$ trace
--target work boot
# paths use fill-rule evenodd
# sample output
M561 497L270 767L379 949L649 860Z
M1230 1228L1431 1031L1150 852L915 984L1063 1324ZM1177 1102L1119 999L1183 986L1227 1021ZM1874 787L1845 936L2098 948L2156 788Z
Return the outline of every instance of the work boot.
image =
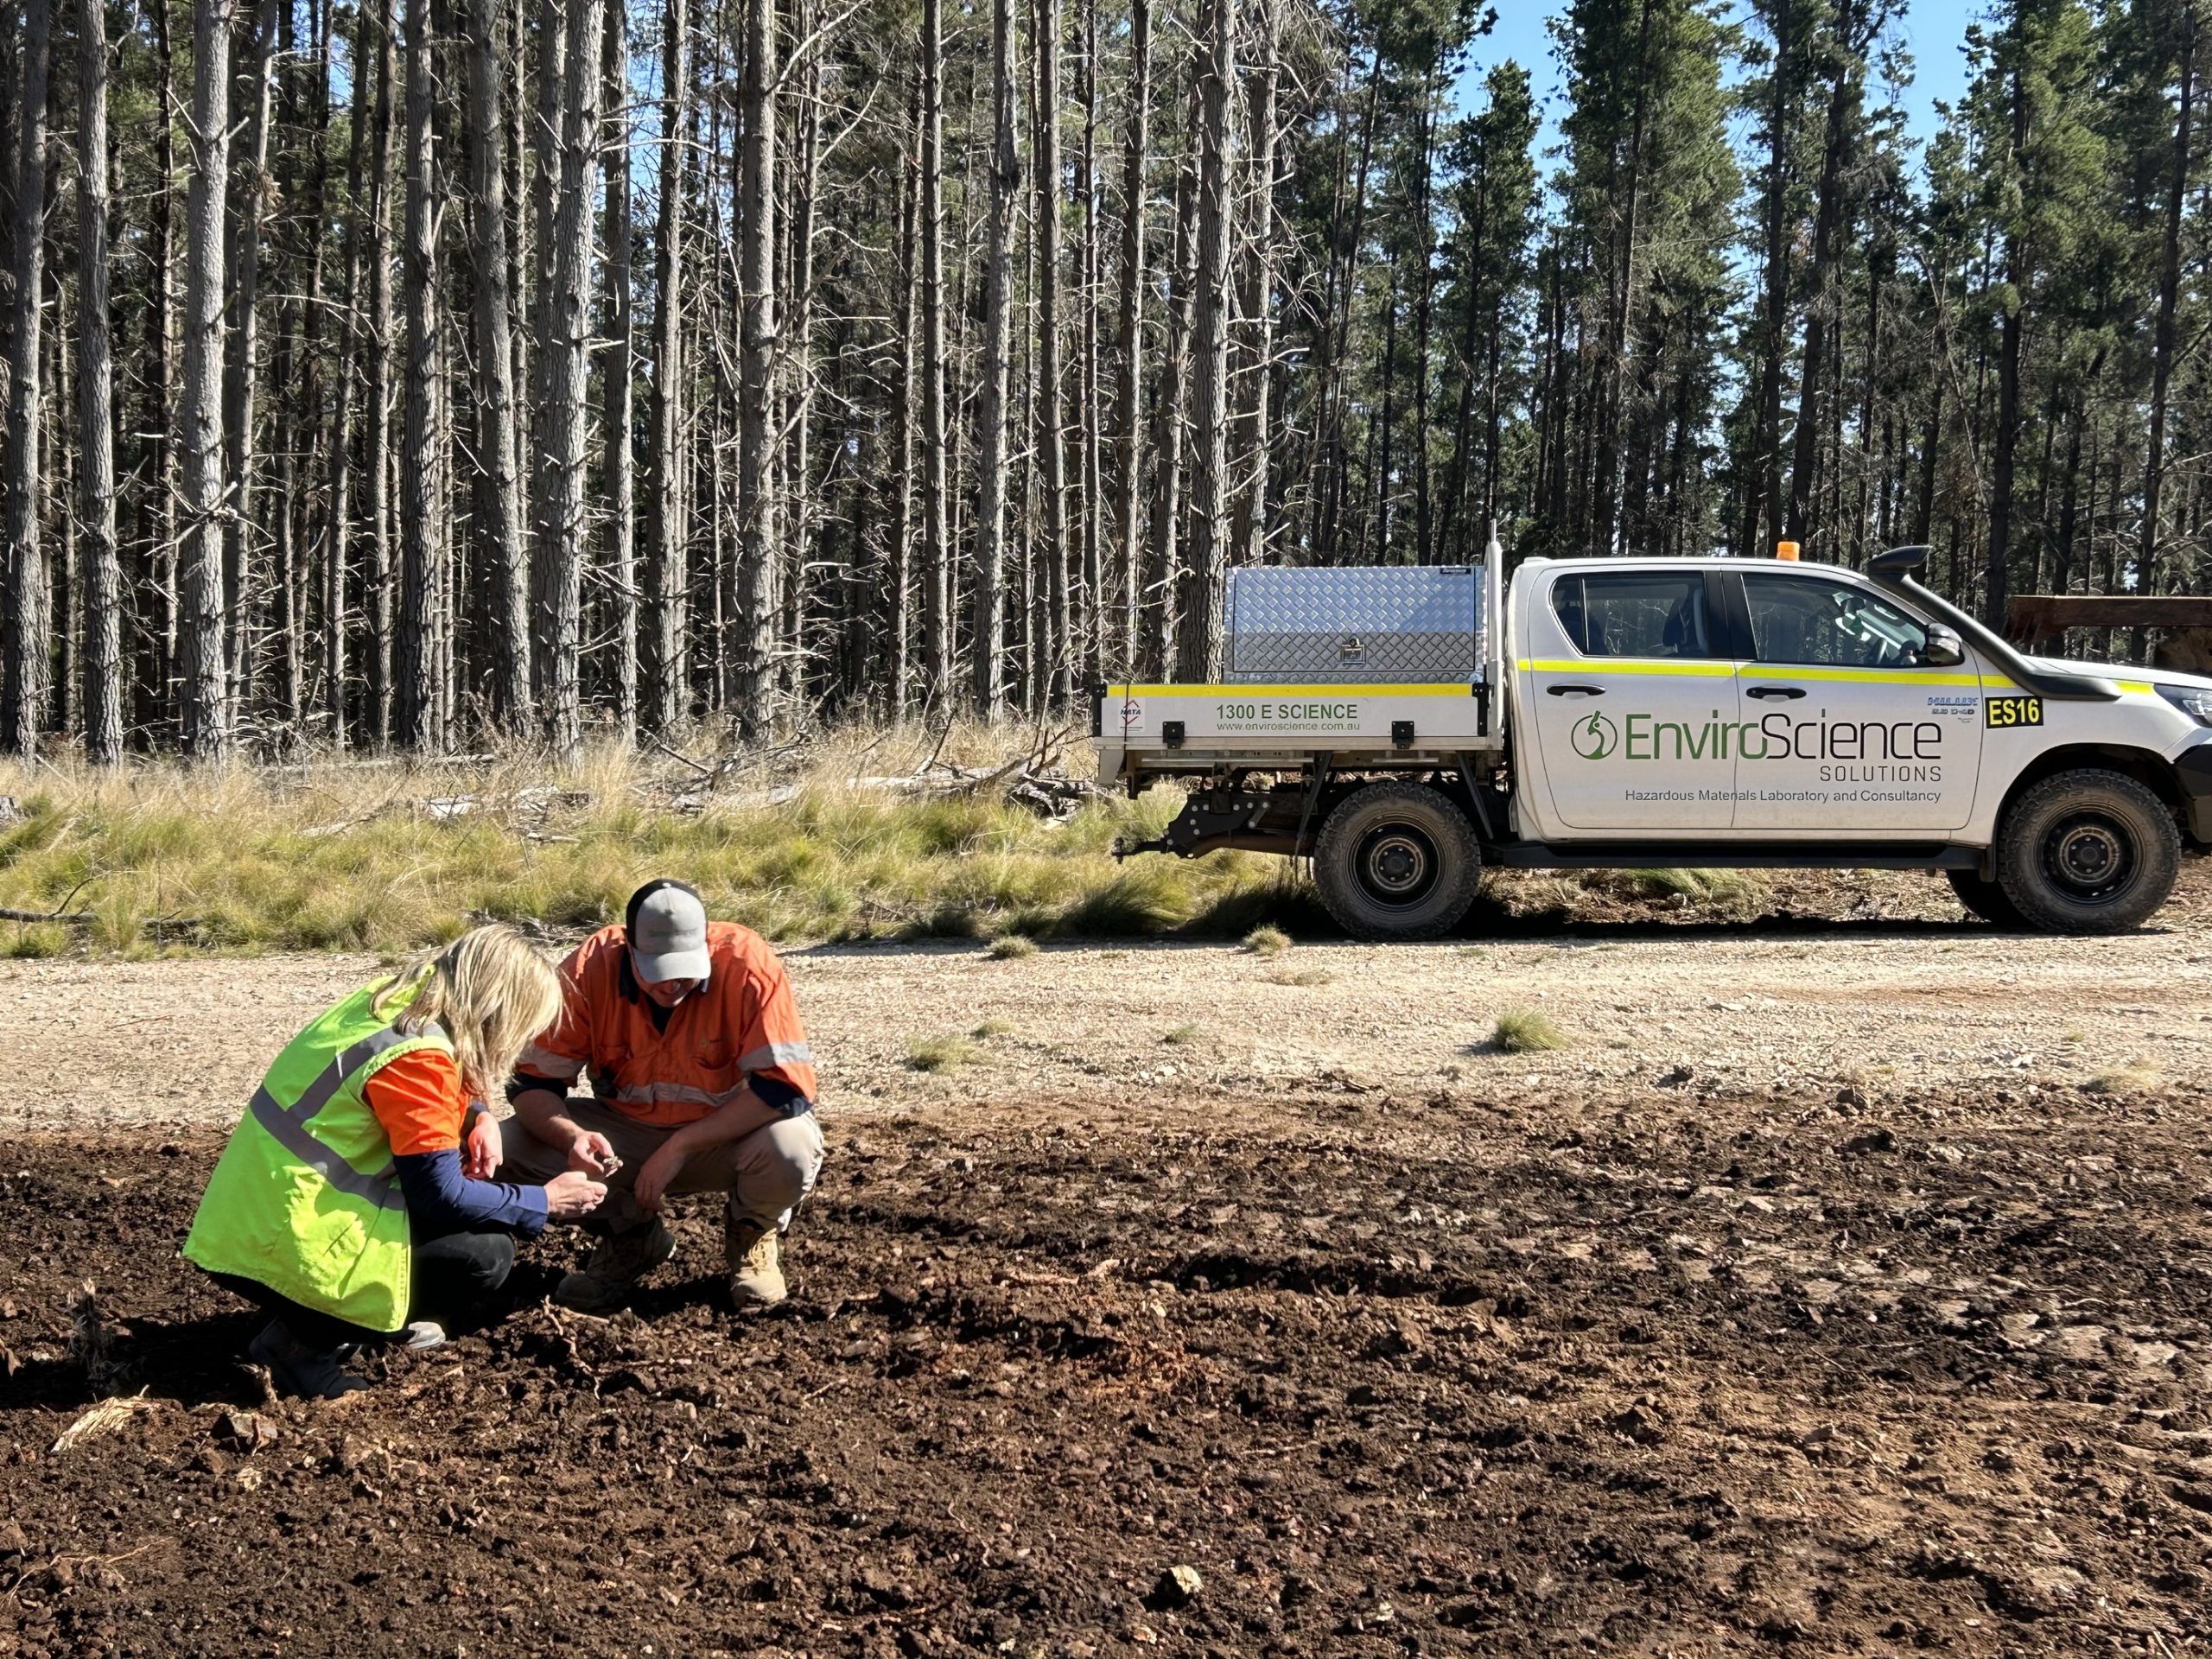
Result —
M442 1345L448 1338L448 1333L444 1325L437 1321L425 1319L410 1321L394 1337L394 1344L411 1351L424 1351Z
M567 1275L554 1294L554 1301L575 1311L595 1314L611 1312L626 1303L637 1281L651 1269L668 1261L675 1252L675 1240L664 1223L656 1219L648 1226L601 1238L583 1270Z
M370 1387L366 1380L344 1373L339 1362L342 1354L352 1351L350 1344L337 1352L319 1351L302 1345L281 1319L274 1319L252 1339L247 1351L251 1360L268 1369L277 1392L289 1397L329 1400Z
M773 1306L787 1298L787 1284L780 1265L779 1236L775 1226L730 1211L725 1215L725 1259L731 1275L731 1294L739 1310Z

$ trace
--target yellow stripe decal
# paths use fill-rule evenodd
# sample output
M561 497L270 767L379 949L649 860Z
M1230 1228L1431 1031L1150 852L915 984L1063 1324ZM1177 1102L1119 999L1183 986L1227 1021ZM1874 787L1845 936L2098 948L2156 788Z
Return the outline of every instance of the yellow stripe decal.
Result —
M1709 660L1637 660L1608 659L1522 659L1519 665L1522 671L1579 674L1594 676L1619 675L1636 677L1658 676L1718 678L1731 677L1736 671L1732 662Z
M1109 686L1108 696L1122 697L1166 696L1445 696L1471 699L1474 687L1470 682L1446 683L1313 684L1277 683L1232 684L1192 683Z
M1626 677L1667 676L1703 677L1754 677L1827 683L1908 684L1936 687L1980 688L1985 683L1974 674L1831 668L1706 660L1638 661L1621 659L1520 659L1521 671Z
M2154 688L2152 683L2128 680L2119 680L2114 683L2122 692L2148 695L2153 693Z
M1984 683L1979 676L1972 673L1942 673L1922 671L1885 671L1755 664L1744 665L1738 672L1743 676L1786 680L1797 679L1824 683L1902 684L1977 689Z

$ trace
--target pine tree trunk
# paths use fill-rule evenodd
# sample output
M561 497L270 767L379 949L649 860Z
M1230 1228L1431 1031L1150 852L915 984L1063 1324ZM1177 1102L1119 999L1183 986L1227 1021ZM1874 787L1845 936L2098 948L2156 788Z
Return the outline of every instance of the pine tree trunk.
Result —
M1818 187L1813 264L1810 273L1802 374L1785 524L1787 537L1802 543L1807 540L1817 473L1821 397L1819 377L1826 363L1832 314L1836 305L1834 269L1841 255L1845 185L1857 130L1856 0L1843 0L1834 24L1838 46L1826 120L1821 173ZM1841 551L1833 547L1821 556L1827 558Z
M250 103L241 137L241 164L232 176L229 251L229 343L224 389L228 508L224 518L224 573L229 698L233 724L244 717L253 675L253 620L258 607L248 547L248 534L261 522L256 494L258 365L258 282L265 206L270 195L268 180L273 78L282 0L263 0L244 80Z
M549 335L540 342L548 365L538 442L543 456L545 500L537 529L535 658L541 677L540 705L549 743L558 756L572 760L582 748L582 713L580 684L582 559L587 536L584 494L588 424L586 417L594 169L600 141L601 33L605 16L604 0L569 0L563 82L559 185L553 231Z
M375 742L389 742L392 733L394 664L391 483L392 473L391 365L396 354L397 330L391 280L391 170L396 47L392 0L375 0L377 54L371 118L368 254L370 330L364 414L365 515L369 533L363 582L372 642L369 656L367 733Z
M226 211L228 180L231 0L197 0L194 48L194 92L189 135L194 162L188 198L186 296L180 423L180 735L184 754L197 763L219 762L228 755L230 740L224 639L222 395Z
M993 0L993 137L989 163L990 194L985 249L984 332L978 412L980 448L976 533L976 573L973 613L973 696L985 715L995 715L1006 700L1001 642L1004 623L1004 562L1010 462L1008 408L1014 198L1020 181L1014 128L1013 0Z
M114 467L112 379L110 327L110 197L107 92L111 58L105 31L105 0L81 0L79 14L79 258L80 283L78 348L79 440L79 512L84 543L83 704L86 753L96 765L113 765L122 758L124 674L120 562L118 541Z
M2176 343L2176 319L2181 267L2183 217L2191 168L2192 111L2198 28L2196 0L2185 0L2183 16L2179 99L2164 216L2158 302L2154 327L2152 377L2145 467L2144 505L2135 576L2135 592L2151 594L2158 550L2164 480L2168 404Z
M605 547L606 577L611 590L613 713L617 736L624 744L634 743L639 722L639 595L636 579L634 474L632 439L634 405L633 325L630 291L632 244L629 84L626 10L620 4L611 7L601 35L607 107L605 213L606 257L601 317L606 334L602 361L602 482L608 513Z
M550 509L550 389L560 328L555 273L563 165L563 101L569 58L568 0L539 0L536 54L537 98L530 149L532 156L530 240L532 270L531 290L531 439L526 447L533 571L531 667L533 692L543 721L558 669L543 647L553 620L550 613L540 613L537 594L544 578Z
M919 424L919 251L922 199L920 142L923 77L917 75L910 114L912 137L904 157L899 271L899 361L893 452L897 463L894 521L890 533L887 605L888 707L893 721L903 721L913 709L913 553L917 497L914 458Z
M1770 95L1767 111L1769 162L1765 184L1764 296L1752 466L1746 476L1751 492L1738 553L1747 557L1767 550L1763 544L1779 535L1783 521L1781 455L1781 387L1785 354L1789 278L1788 227L1790 65L1796 48L1791 32L1792 0L1781 0L1775 27Z
M922 514L925 696L928 702L942 705L954 692L955 641L950 524L945 299L943 267L944 156L943 0L923 0L920 239L922 334L921 442L923 459Z
M15 218L17 176L22 162L21 99L24 41L20 16L26 0L0 0L0 273L7 273L7 285L0 287L5 308L0 308L0 359L10 347L13 320L12 281L17 243ZM0 575L4 575L4 562L0 560ZM4 443L4 432L0 432L0 443Z
M1237 309L1240 324L1236 455L1243 482L1236 495L1228 556L1234 564L1249 565L1262 562L1265 537L1265 508L1269 480L1268 385L1273 344L1272 287L1280 0L1262 0L1255 23L1259 39L1259 60L1249 78L1248 90L1249 200L1254 204L1243 239Z
M171 374L174 334L173 218L174 121L167 118L156 123L151 149L158 181L150 195L146 246L147 286L142 340L143 396L134 417L139 433L134 510L139 645L135 721L149 734L174 724L172 679L177 667L177 543L172 533L176 489L170 431L174 410ZM174 100L174 63L166 6L149 5L148 18L156 66L155 88L160 109L170 110Z
M815 229L819 178L822 97L821 54L818 45L806 52L804 77L798 87L793 165L789 171L789 204L780 219L786 228L788 321L785 334L782 430L787 436L779 455L785 467L785 519L787 550L781 564L782 634L778 697L809 700L808 668L820 658L814 642L812 578L819 527L811 446L816 370L812 350L815 322ZM795 25L802 38L812 35L819 22L820 0L800 0Z
M524 732L531 719L529 568L518 444L505 169L503 157L502 76L496 32L499 0L468 0L468 84L476 365L475 451L481 480L477 493L481 518L474 533L489 569L493 712L510 734Z
M1179 170L1176 216L1168 279L1167 322L1154 404L1154 480L1143 596L1146 605L1157 607L1139 628L1145 677L1163 677L1173 663L1182 583L1180 571L1185 435L1185 395L1192 315L1198 188L1195 167L1187 160Z
M1205 0L1203 46L1198 71L1202 106L1196 266L1193 286L1192 506L1189 558L1184 569L1178 620L1177 671L1186 681L1212 681L1218 673L1222 636L1223 582L1228 540L1227 410L1226 390L1229 251L1231 222L1230 99L1234 77L1235 0Z
M734 688L741 733L747 741L760 742L773 730L777 712L772 704L779 601L777 579L781 548L779 502L774 486L773 375L779 340L775 283L778 113L778 21L775 0L744 0L744 57L740 94L742 126L741 197L738 532L740 539Z
M666 729L681 719L685 705L683 608L687 587L685 519L680 450L683 441L683 257L684 227L684 170L677 130L687 95L688 28L686 0L665 0L663 19L661 129L655 274L654 364L650 398L645 515L646 605L644 713L652 729Z
M1038 273L1039 467L1044 534L1039 548L1050 611L1048 696L1055 702L1065 702L1071 695L1077 655L1071 604L1065 468L1067 422L1062 376L1060 78L1062 16L1060 0L1035 0L1036 73L1033 128Z
M41 537L41 321L44 273L47 105L52 27L51 0L26 0L19 63L20 126L10 225L12 308L5 359L7 372L4 547L9 617L5 637L5 677L0 723L7 747L27 760L34 757L49 712L53 647L48 550Z
M1078 302L1082 321L1077 418L1077 497L1080 507L1078 532L1081 577L1076 606L1080 650L1076 664L1077 689L1096 683L1102 671L1108 614L1102 566L1103 504L1102 410L1100 398L1101 262L1097 155L1099 54L1097 0L1081 0L1084 42L1083 62L1084 133L1080 164L1083 219L1079 255Z
M1995 430L1982 616L1991 628L2003 629L2007 601L2017 451L2019 432L2027 252L2025 231L2015 223L2005 239L2004 272L2012 297L1999 318L1999 402ZM2010 89L2013 116L2012 146L2015 168L2026 143L2029 114L2028 96L2016 69Z
M405 330L400 515L401 565L396 661L396 738L405 747L428 751L439 746L438 604L445 510L439 492L438 420L441 285L435 220L439 192L434 124L432 0L405 0L405 159L401 302Z
M1141 469L1139 455L1142 378L1142 311L1146 282L1147 171L1150 108L1150 0L1130 0L1129 79L1122 121L1125 139L1122 194L1121 254L1115 431L1116 445L1113 524L1121 590L1116 664L1124 675L1135 673L1142 558Z
M326 405L337 400L325 396L324 383L330 356L322 333L334 315L326 297L333 45L331 0L314 0L308 10L310 37L305 56L313 66L313 79L295 78L312 90L312 106L298 117L306 126L307 171L295 241L308 266L305 291L290 303L302 368L296 386L286 389L285 419L291 440L284 448L285 486L281 493L291 553L283 567L286 607L284 714L296 741L306 735L310 681L309 651L315 623L309 590L340 538L339 522L327 499L316 499L323 443L333 429L321 419Z

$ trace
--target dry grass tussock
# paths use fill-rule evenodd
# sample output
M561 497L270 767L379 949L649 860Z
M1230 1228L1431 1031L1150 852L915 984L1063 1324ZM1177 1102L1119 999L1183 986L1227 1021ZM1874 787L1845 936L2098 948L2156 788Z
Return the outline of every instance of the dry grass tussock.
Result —
M1493 1029L1491 1046L1498 1052L1512 1054L1555 1051L1567 1046L1567 1038L1548 1016L1539 1011L1510 1010L1498 1015Z
M434 766L333 760L283 768L194 771L151 762L107 773L64 762L0 766L0 908L73 915L72 923L0 921L0 954L42 957L76 949L140 956L177 950L354 950L399 952L452 938L482 918L507 919L561 937L618 919L629 892L650 875L675 874L698 885L713 911L783 941L902 937L1133 937L1172 933L1235 939L1268 917L1312 906L1280 861L1249 855L1112 861L1117 834L1154 835L1181 804L1179 792L1156 789L1141 800L1095 799L1059 820L1006 798L1004 782L985 775L1040 747L1026 728L956 727L948 734L912 727L836 730L766 754L687 760L599 746L567 768L528 753ZM1076 737L1042 746L1075 776L1088 772L1088 746Z

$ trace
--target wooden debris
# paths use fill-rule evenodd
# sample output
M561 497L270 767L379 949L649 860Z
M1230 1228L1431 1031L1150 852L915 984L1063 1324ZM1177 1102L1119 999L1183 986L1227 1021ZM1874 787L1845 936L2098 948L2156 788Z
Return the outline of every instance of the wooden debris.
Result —
M137 1395L106 1398L88 1409L66 1427L49 1449L49 1454L59 1454L86 1441L116 1432L138 1415L157 1409L159 1402L144 1397L143 1389Z

